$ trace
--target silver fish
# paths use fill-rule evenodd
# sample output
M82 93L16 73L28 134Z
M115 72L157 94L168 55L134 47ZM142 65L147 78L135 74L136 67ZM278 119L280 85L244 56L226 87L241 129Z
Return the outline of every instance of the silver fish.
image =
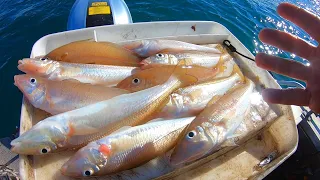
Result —
M183 117L194 116L198 114L206 107L209 102L212 104L218 100L229 90L236 86L243 81L242 74L234 73L232 76L225 78L214 80L208 82L190 86L184 88L180 88L169 96L169 101L167 105L163 109L158 116L164 118L174 118L174 117L178 118Z
M218 54L222 53L220 51L214 48L206 47L180 41L170 40L139 40L137 41L127 42L120 44L124 47L138 54L139 56L144 57L148 57L155 54L165 50L168 51L168 50L173 51L189 51L189 50L209 52Z
M227 139L232 136L235 131L244 119L245 113L250 107L250 96L254 89L254 83L246 79L247 83L241 87L229 93L217 101L216 103L209 106L204 109L189 126L175 148L170 160L173 165L178 165L191 162L205 156L214 151L218 149L221 144Z
M174 52L162 53L158 53L145 59L141 61L141 64L145 65L154 64L158 64L175 65L179 63L179 61L184 60L186 63L186 65L197 65L210 68L216 66L221 58L221 54L212 53L197 51L184 51L182 52Z
M133 168L145 163L158 156L163 154L171 149L176 143L180 134L183 130L195 117L169 120L153 122L131 128L115 133L91 143L81 149L69 160L62 166L61 170L62 174L73 177L90 176L99 176L114 173Z
M42 58L44 60L34 59L30 59L26 58L18 61L18 69L28 74L36 75L51 80L55 80L59 81L66 80L71 80L78 81L82 83L99 84L111 86L115 85L130 75L134 74L136 67L122 66L105 65L89 64L84 64L60 62Z

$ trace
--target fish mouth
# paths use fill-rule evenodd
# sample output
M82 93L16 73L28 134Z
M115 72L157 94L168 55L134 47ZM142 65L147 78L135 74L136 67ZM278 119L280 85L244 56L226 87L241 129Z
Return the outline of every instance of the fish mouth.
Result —
M14 77L14 83L13 84L18 87L18 82L17 84L18 79L16 75Z
M26 64L23 60L19 60L18 63L18 64L17 68L21 71L23 71L25 69L26 65Z
M69 164L64 164L60 169L61 174L65 176L77 178L79 178L84 177L78 172L73 172L67 169L69 168L68 165Z
M17 148L19 146L19 142L14 140L10 142L11 148L9 149L13 152L18 153Z
M23 87L23 85L22 85L24 81L23 82L23 78L20 77L23 75L15 75L14 78L14 83L12 83L22 91Z

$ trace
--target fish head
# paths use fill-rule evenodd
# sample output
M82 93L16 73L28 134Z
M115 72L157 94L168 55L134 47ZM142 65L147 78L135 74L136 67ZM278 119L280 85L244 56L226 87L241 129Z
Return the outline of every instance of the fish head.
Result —
M153 64L169 64L169 54L161 53L157 53L159 54L156 54L145 59L140 63L144 65Z
M149 74L150 69L142 71L141 71L126 78L119 83L118 83L116 87L118 88L127 90L131 92L135 92L149 88L156 85L154 82L157 78L156 74L151 72ZM146 72L147 71L149 72Z
M108 161L108 157L110 153L110 149L108 145L104 144L97 144L96 142L92 142L78 151L77 150L76 154L72 157L62 166L61 171L62 174L67 176L74 177L82 177L95 176L101 174L100 169L105 166L106 166Z
M11 150L12 151L18 154L33 155L41 155L56 152L58 148L66 142L66 137L63 132L63 129L61 128L53 122L47 122L41 121L34 126L29 130L26 132L22 134L17 138L10 142L12 147Z
M189 127L185 132L184 136L182 136L175 148L171 156L170 161L173 165L179 165L192 162L202 157L208 153L209 153L212 148L214 147L214 143L208 133L200 126L192 126L192 122Z
M131 92L135 92L150 88L154 86L162 84L166 82L175 69L175 66L167 65L148 65L147 68L134 74L120 82L116 87L118 88L127 90Z
M18 69L28 74L34 74L42 77L46 77L52 74L56 69L59 65L59 63L55 61L51 60L47 58L24 58L26 59L19 60L18 63Z
M29 101L33 103L32 104L36 106L42 104L43 101L45 97L46 87L46 85L43 79L35 76L24 74L22 75L15 75L14 78L14 83L20 90Z

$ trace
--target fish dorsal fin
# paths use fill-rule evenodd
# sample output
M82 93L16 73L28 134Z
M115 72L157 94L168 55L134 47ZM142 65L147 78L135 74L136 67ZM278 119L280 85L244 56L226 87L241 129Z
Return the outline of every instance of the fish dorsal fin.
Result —
M140 66L140 69L143 70L155 68L161 67L166 65L162 64L152 64L144 65L141 63L142 66Z
M188 63L184 59L182 61L181 59L175 67L172 75L171 76L171 77L176 76L174 77L178 78L181 83L181 87L183 87L194 84L197 82L198 82L198 78L188 73L189 69L191 69L194 67L186 64Z
M183 60L185 64L185 65L190 66L190 65L194 65L193 62L192 58L184 58ZM179 62L182 61L181 59Z

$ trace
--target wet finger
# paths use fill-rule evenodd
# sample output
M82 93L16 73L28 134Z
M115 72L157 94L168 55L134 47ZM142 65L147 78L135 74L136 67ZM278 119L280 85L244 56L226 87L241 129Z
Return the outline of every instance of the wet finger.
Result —
M272 29L264 29L259 33L259 37L261 41L265 43L279 48L284 50L295 54L299 56L307 59L312 61L317 59L319 58L315 55L316 49L316 47L297 37L287 33L280 31Z
M310 72L310 68L296 61L286 59L274 56L269 55L262 53L258 53L255 60L257 65L258 66L264 69L278 73L284 75L297 79L305 81L308 80Z
M265 89L262 93L262 95L265 101L269 103L275 104L294 105L303 106L307 106L309 105L310 97L310 93L305 89Z
M320 40L320 35L319 31L320 27L320 18L315 15L307 11L292 4L287 3L283 3L278 6L277 11L279 15L288 20L294 23L303 29L316 40L319 42Z

